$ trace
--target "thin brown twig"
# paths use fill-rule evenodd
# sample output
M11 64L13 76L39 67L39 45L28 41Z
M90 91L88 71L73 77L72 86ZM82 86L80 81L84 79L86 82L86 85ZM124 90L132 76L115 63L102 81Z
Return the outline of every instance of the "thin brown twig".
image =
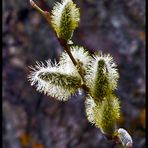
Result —
M39 6L36 5L38 4L34 4L36 3L32 0L30 0L30 2L31 6L41 13L45 18L50 25L51 25L51 20L50 13L47 11L42 10Z

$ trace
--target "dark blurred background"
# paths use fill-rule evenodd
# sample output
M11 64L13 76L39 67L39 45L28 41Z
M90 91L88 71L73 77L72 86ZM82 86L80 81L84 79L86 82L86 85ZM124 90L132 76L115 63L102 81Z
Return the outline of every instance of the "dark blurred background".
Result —
M35 61L43 61L49 59L57 59L63 50L60 46L51 28L43 17L35 10L30 5L29 0L3 0L3 15L2 19L3 41L3 121L3 148L112 148L117 147L113 143L106 140L103 136L99 129L89 123L88 122L85 115L84 100L83 95L77 97L73 96L68 102L61 102L37 92L34 87L31 87L27 79L29 72L28 66L35 64ZM79 26L74 33L73 40L75 44L84 46L86 48L92 53L97 50L101 50L105 53L111 53L118 65L120 77L116 94L119 98L121 102L121 116L118 122L118 127L123 127L131 134L134 144L134 148L145 148L145 110L146 112L145 97L145 0L74 0L78 7L80 7L81 17L80 25ZM38 0L38 5L45 10L51 10L54 4L55 0Z

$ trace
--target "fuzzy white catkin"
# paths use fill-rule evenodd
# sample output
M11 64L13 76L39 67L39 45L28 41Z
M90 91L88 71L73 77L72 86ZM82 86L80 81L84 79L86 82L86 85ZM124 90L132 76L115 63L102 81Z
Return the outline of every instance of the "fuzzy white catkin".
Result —
M132 145L133 143L132 139L128 132L124 129L123 128L119 128L118 131L119 137L123 145L126 146Z
M87 50L84 48L80 46L74 46L70 47L70 50L72 54L75 59L80 61L80 62L84 64L82 66L85 71L87 70L89 62L90 62L90 58L91 59L89 54ZM75 75L79 75L75 66L72 62L70 58L66 52L63 52L61 56L60 57L60 65L65 65L62 67L65 67L66 71L68 70L69 72L75 74Z
M76 8L76 4L74 4L72 0L62 0L61 3L57 2L56 3L54 7L53 8L51 18L51 22L53 27L56 32L58 37L64 39L68 41L71 38L76 27L78 27L78 23L80 19L80 13L78 8Z
M75 76L75 75L70 73L70 71L67 71L65 66L57 64L58 63L53 64L50 59L47 61L46 62L46 66L44 63L40 62L41 63L37 62L37 64L33 67L30 68L32 69L28 78L31 84L35 86L37 91L41 92L49 96L55 97L58 100L63 101L67 101L71 95L75 94L76 91L78 87L77 88L73 87L68 87L71 82L71 77L75 77L76 79L75 78L72 82L74 83L72 86L77 82L76 80L78 77L78 81L81 81L79 77ZM48 80L45 80L38 75L47 75L45 74L50 74L50 77L48 77ZM58 78L56 75L54 74L58 74ZM67 78L65 77L66 75L67 77ZM63 82L63 87L62 85ZM60 76L61 74L61 78Z
M98 66L98 61L103 60L105 62L106 68L108 72L108 76L110 84L113 90L116 89L117 85L117 83L119 76L117 68L117 66L114 61L111 55L109 54L103 54L101 51L99 52L94 55L93 56L90 60L88 69L87 70L85 78L87 81L86 80L87 85L91 88L95 82L95 76L97 75L98 69L97 70Z

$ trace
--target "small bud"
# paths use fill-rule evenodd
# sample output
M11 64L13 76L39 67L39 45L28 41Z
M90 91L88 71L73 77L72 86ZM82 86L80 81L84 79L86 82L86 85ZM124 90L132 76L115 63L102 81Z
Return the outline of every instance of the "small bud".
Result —
M81 95L83 95L83 91L80 87L78 90L78 94Z
M133 143L132 139L128 132L124 129L123 128L119 128L118 131L118 136L123 145L127 147L127 148L131 148L133 144Z

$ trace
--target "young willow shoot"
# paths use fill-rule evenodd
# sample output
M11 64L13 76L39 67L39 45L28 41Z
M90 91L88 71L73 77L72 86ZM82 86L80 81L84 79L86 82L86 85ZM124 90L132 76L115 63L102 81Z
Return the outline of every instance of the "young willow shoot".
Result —
M31 0L30 1L31 5L43 15L52 27L56 34L58 40L60 44L64 50L60 57L59 63L52 63L50 59L44 63L46 64L37 62L37 64L33 67L31 67L31 72L28 77L31 84L35 86L37 91L42 92L47 95L51 96L61 101L66 101L80 89L86 90L85 106L86 116L89 122L93 124L101 130L103 134L110 138L116 142L116 138L125 147L132 147L132 140L130 136L125 129L116 129L116 121L120 116L120 106L119 99L115 96L114 91L117 87L117 84L119 76L116 63L115 62L110 54L104 54L100 51L94 54L95 55L90 55L86 49L82 47L72 45L68 44L73 41L72 40L73 33L79 23L80 18L80 14L79 10L73 2L72 0L64 0L60 3L56 2L51 12L44 11L40 8Z

